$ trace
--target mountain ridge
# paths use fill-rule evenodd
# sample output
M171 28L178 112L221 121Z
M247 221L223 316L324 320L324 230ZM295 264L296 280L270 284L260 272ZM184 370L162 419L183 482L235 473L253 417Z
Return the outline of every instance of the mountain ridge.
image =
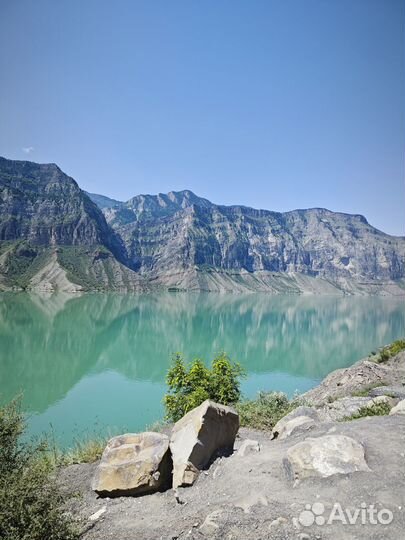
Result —
M86 193L102 210L105 209L125 206L135 199L140 198L151 198L168 197L172 194L179 195L186 193L190 194L197 199L201 201L206 201L211 206L215 206L227 208L238 208L254 210L260 212L278 214L288 214L296 212L323 211L334 214L339 214L343 216L348 216L361 219L365 223L370 225L377 230L389 236L400 238L405 238L405 236L387 233L370 224L366 217L362 214L345 212L337 210L332 210L328 208L316 206L307 208L296 208L291 210L281 211L271 210L264 208L258 208L242 204L230 204L214 203L207 199L195 194L192 190L186 188L178 191L170 191L166 193L160 192L156 194L147 194L145 193L136 195L125 201L119 201L103 195L87 192ZM107 201L114 203L108 206Z
M153 195L137 195L125 202L84 191L55 164L37 164L27 161L14 161L0 158L0 287L66 289L69 282L74 290L101 290L144 291L159 289L289 293L405 294L405 238L386 234L369 224L365 216L315 208L278 212L241 205L218 205L187 190L175 191Z

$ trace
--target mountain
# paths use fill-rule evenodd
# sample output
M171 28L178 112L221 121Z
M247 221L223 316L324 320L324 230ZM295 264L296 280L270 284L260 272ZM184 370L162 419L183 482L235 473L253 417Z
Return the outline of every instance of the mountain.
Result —
M0 157L0 288L25 287L74 290L102 287L121 288L120 283L124 281L123 289L128 289L126 276L130 271L125 248L120 237L112 230L98 206L82 191L74 180L65 174L54 164L42 165L26 161L12 161Z
M240 206L223 206L214 204L188 190L155 195L139 195L124 203L101 195L87 194L55 165L44 165L1 159L0 165L0 287L20 286L28 287L130 290L157 290L264 291L278 293L300 293L304 292L405 295L405 238L390 236L372 227L363 216L338 213L318 208L281 213ZM54 273L64 277L51 280Z

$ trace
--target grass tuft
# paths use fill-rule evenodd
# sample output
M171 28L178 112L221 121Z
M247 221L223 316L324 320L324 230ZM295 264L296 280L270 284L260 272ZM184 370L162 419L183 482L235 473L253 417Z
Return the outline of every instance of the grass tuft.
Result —
M300 404L296 398L290 401L284 393L278 392L260 392L255 400L244 400L237 403L235 407L240 417L240 422L241 426L262 430L272 430L275 424L283 417L290 412Z
M107 439L101 438L96 439L89 439L82 441L77 441L73 447L67 451L61 453L61 465L67 465L85 463L92 463L99 460L107 444Z

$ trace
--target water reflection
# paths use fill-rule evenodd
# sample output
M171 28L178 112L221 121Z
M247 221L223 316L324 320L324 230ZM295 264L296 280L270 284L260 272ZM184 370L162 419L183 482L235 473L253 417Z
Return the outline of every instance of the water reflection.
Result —
M26 406L33 412L42 413L65 398L79 384L102 375L104 387L108 389L108 373L118 373L123 381L136 383L136 394L140 397L142 385L149 388L143 399L153 394L152 387L160 394L172 351L182 351L190 358L197 356L208 358L223 349L247 367L250 377L243 388L250 394L263 387L272 388L276 379L278 386L290 391L294 383L303 390L337 367L346 365L367 354L374 348L405 334L405 304L403 300L376 298L249 295L245 296L202 294L170 294L143 296L92 294L74 297L58 294L46 297L24 293L18 294L0 294L0 396L5 401L23 389ZM109 403L120 401L120 384L114 378ZM93 383L94 404L103 407L102 399L96 396Z

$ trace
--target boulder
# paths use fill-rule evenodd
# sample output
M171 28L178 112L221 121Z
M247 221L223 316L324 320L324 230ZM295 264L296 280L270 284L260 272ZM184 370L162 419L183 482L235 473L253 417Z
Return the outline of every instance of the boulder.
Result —
M137 434L127 434L111 438L103 453L100 464L97 468L92 484L92 489L102 496L110 496L137 495L154 492L170 486L172 465L171 456L169 448L169 438L165 435L152 432L146 432Z
M310 429L316 425L315 421L311 418L306 416L299 416L282 423L281 425L276 425L273 431L273 438L277 438L281 440L285 439L293 434L302 433L305 431Z
M206 466L217 451L224 450L232 450L239 427L239 416L232 408L206 400L198 407L188 413L174 425L170 440L170 446L173 462L173 487L192 485L198 476L200 470Z
M304 406L299 406L288 414L279 420L272 430L272 438L277 438L284 439L295 431L298 430L302 431L311 427L317 422L319 421L319 414L315 408Z
M398 414L405 415L405 398L404 400L400 401L396 406L391 409L390 414L391 415Z
M287 474L291 479L298 482L307 477L319 477L323 478L338 474L346 474L361 471L370 471L365 459L364 447L358 442L351 438L343 435L326 435L318 438L308 438L289 448L287 454L284 464Z

